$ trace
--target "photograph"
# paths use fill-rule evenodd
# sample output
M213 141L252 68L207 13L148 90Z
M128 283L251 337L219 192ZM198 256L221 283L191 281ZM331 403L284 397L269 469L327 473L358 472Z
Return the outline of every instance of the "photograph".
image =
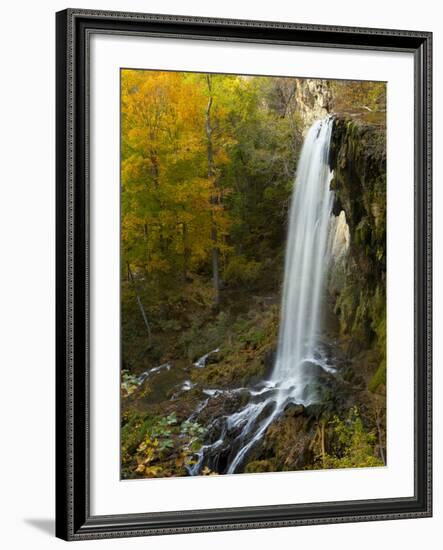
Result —
M98 0L68 7L62 0L26 1L3 7L2 164L2 296L5 390L2 395L2 547L8 550L54 550L79 541L81 550L154 548L160 550L300 549L321 550L438 549L443 538L443 404L438 394L443 384L443 337L443 293L442 217L437 210L443 206L442 163L443 138L434 99L443 97L441 5L432 0L404 7L378 0L368 5L344 0L332 2L158 0L126 2Z
M145 67L120 68L120 476L122 480L384 467L388 466L387 443L386 387L389 374L386 349L387 333L386 152L387 85L384 81L340 80L301 77L150 70Z

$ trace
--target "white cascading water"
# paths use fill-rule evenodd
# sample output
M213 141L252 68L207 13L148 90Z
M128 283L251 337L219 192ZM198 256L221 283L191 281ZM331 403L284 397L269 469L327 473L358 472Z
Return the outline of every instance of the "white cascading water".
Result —
M330 225L333 197L330 187L332 176L328 162L333 120L329 117L313 124L306 136L299 161L290 210L285 262L285 269L279 337L275 365L270 379L250 392L250 402L241 410L225 418L217 440L201 449L197 463L190 471L191 475L198 474L206 457L214 456L224 448L225 437L230 439L230 450L225 473L234 473L242 463L247 453L261 438L269 426L283 411L289 403L309 404L315 401L315 371L311 366L319 364L316 349L321 320L321 306L325 277L329 263L328 233Z
M285 261L285 269L282 302L282 310L276 363L272 377L281 388L290 388L295 392L294 396L305 402L306 397L303 383L309 363L314 357L314 352L321 321L320 304L323 291L323 284L329 263L327 242L334 194L330 190L330 183L332 176L328 161L333 119L329 118L316 122L310 129L305 140L299 162L290 212Z

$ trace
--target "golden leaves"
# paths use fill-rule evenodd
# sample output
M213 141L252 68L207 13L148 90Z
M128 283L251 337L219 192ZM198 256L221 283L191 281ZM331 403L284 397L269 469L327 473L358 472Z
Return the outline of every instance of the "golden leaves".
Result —
M121 77L122 156L121 169L122 197L122 247L127 261L144 268L146 272L175 272L185 260L188 269L209 260L214 245L210 230L215 226L220 239L220 250L228 250L224 239L230 224L216 180L223 166L229 163L228 149L234 141L225 122L230 111L223 93L226 86L233 86L236 79L232 77L214 78L216 96L213 107L214 177L208 177L207 155L207 138L205 130L205 110L207 102L207 87L202 75L158 71L122 70Z

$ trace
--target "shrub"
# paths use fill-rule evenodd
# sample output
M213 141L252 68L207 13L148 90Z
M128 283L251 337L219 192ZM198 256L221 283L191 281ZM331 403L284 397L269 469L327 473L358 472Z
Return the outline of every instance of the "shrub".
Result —
M224 273L224 277L227 283L234 285L246 284L250 285L256 282L260 274L261 264L254 260L249 260L243 256L234 256L229 261Z

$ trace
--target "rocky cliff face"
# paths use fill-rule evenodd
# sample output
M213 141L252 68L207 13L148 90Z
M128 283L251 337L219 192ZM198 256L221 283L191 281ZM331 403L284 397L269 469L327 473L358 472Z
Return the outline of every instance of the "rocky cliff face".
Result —
M297 110L303 123L303 135L316 120L327 117L331 109L332 95L331 91L326 80L314 79L297 79L297 85L294 94L294 101L297 105Z
M354 121L337 118L334 123L329 164L335 175L330 185L335 194L333 213L339 217L342 233L347 231L343 228L344 218L349 228L350 242L346 258L341 264L339 275L335 269L329 284L334 310L339 320L341 336L348 341L349 352L353 354L371 349L376 356L374 363L377 367L376 373L371 373L370 389L375 389L385 381L386 365L385 361L386 333L386 148L384 127L364 124Z

